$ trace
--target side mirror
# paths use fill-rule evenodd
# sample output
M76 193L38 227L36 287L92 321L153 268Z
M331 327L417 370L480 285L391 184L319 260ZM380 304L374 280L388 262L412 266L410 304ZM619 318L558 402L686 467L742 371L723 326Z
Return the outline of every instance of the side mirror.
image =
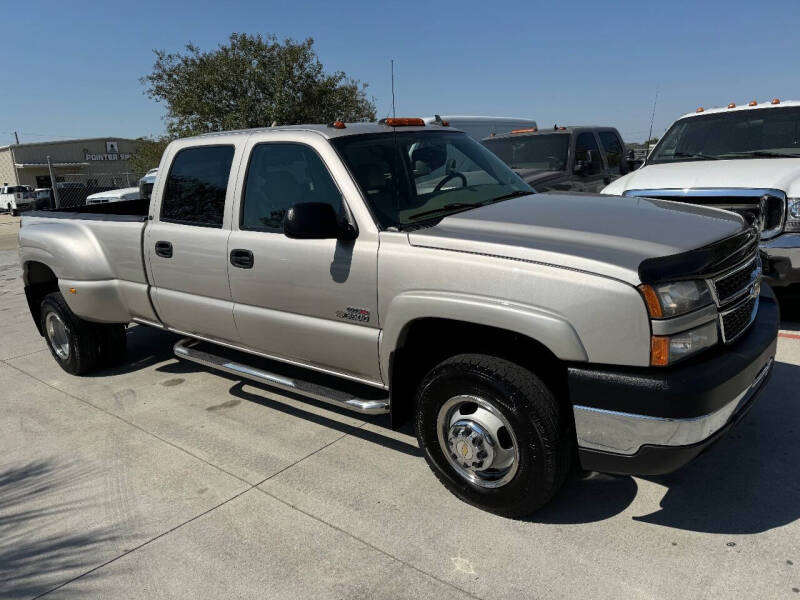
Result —
M287 237L295 239L331 239L349 240L357 238L357 230L349 223L341 223L333 207L328 203L311 202L294 204L284 215L284 233Z
M586 150L585 158L581 160L577 160L574 166L574 172L577 174L583 174L587 172L589 167L592 163L593 159L591 150Z

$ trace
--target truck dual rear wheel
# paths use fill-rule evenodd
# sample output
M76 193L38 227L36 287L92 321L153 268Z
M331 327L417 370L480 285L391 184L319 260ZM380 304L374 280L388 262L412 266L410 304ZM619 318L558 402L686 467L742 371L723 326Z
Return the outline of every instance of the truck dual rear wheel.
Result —
M85 374L98 369L116 364L124 356L126 343L125 327L121 324L101 324L89 322L81 319L72 312L60 292L54 292L47 295L42 302L40 315L42 331L54 358L66 372L76 375Z
M418 440L428 463L441 482L459 498L484 510L510 517L519 517L533 512L548 502L563 484L571 462L572 448L567 420L553 394L532 372L510 361L486 355L464 354L447 359L430 371L421 384L417 395L415 424Z

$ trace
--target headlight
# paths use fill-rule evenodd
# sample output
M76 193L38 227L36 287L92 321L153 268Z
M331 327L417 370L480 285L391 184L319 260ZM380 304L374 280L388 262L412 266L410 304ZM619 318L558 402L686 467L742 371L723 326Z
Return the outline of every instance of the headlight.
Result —
M788 198L787 215L785 226L785 231L794 232L800 232L800 198Z
M672 336L651 336L651 366L664 366L671 365L706 348L716 345L718 341L717 321L715 320L701 326Z
M652 286L645 284L638 287L644 297L650 318L668 318L687 313L712 303L711 293L706 282L702 280L690 280L670 283L658 284Z

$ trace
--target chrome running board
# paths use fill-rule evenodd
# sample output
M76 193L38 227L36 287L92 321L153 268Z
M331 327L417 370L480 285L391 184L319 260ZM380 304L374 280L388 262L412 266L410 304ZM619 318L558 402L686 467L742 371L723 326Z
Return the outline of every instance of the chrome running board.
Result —
M221 356L215 355L196 348L201 342L188 337L176 342L173 349L176 357L184 359L237 376L244 377L286 391L296 393L323 402L364 414L384 414L389 412L389 399L370 399L360 398L337 389L312 382L291 378L240 363L231 361Z

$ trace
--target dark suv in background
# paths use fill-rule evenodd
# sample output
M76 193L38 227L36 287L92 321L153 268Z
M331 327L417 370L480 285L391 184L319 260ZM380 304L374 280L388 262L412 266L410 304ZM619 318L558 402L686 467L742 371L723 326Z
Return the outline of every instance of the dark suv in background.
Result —
M482 143L519 174L524 180L538 191L564 191L597 193L614 180L638 166L627 153L620 134L615 128L587 126L554 126L553 130L540 130L535 128L515 130L509 133L483 138Z

